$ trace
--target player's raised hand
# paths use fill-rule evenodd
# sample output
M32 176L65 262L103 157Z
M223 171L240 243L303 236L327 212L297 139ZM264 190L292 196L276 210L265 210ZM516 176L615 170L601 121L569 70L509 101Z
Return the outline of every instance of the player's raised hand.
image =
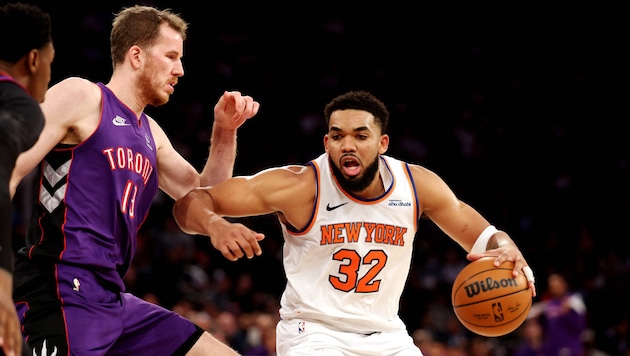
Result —
M226 130L236 130L248 119L256 115L261 105L250 96L244 96L238 91L225 91L216 104L214 108L214 116L215 124Z

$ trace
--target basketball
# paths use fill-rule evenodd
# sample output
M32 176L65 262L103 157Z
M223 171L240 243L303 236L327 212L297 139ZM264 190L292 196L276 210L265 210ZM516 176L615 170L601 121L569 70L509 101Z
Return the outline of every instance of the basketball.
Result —
M525 321L532 305L532 296L525 276L521 272L515 279L512 275L514 263L507 260L498 267L493 266L494 257L485 257L469 263L460 272L454 282L452 289L452 303L455 314L459 320L467 329L481 336L496 337L505 335L515 330Z

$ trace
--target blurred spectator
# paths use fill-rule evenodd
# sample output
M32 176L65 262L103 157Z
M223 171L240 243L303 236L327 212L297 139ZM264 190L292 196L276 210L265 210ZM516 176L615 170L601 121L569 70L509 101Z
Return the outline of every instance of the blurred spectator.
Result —
M460 355L471 356L491 356L500 355L497 348L495 344L495 339L479 336L471 337L463 350L463 352L459 353ZM455 348L456 352L460 348Z
M519 328L518 333L520 336L520 342L516 348L513 356L545 356L543 335L543 331L538 319L536 318L532 318L525 321L523 325Z
M234 349L241 354L244 354L249 348L245 331L240 328L237 316L233 312L227 311L220 312L215 321L214 336L230 345Z
M418 328L411 334L415 344L419 347L424 356L438 356L455 355L455 353L449 350L449 349L444 343L439 341L435 339L433 334L431 330L423 328Z
M214 322L212 318L206 311L202 309L198 306L192 301L187 299L181 299L173 306L172 310L182 316L190 320L206 331L212 331L214 326Z
M276 325L279 320L271 314L265 313L259 313L254 316L254 323L248 330L248 338L256 340L250 340L251 348L246 352L246 356L276 356Z
M430 330L424 328L420 328L413 331L411 335L415 343L421 350L426 355L425 349L428 349L435 341L433 334Z
M551 273L547 279L547 289L541 300L533 305L528 318L538 318L543 328L544 346L547 356L583 356L582 334L586 329L586 307L580 294L572 291L565 277L559 273Z
M447 318L446 323L445 343L449 347L455 349L463 349L466 345L473 335L469 332L457 318L454 314Z

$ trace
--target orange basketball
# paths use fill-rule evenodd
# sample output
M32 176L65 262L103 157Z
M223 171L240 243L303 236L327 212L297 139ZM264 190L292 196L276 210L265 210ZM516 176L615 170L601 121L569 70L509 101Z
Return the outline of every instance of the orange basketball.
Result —
M482 336L493 337L503 336L517 329L525 320L532 306L532 296L525 276L521 272L515 279L512 275L513 262L506 261L496 268L493 264L495 257L485 257L472 262L463 268L455 279L452 290L452 303L456 316L465 327L471 331Z

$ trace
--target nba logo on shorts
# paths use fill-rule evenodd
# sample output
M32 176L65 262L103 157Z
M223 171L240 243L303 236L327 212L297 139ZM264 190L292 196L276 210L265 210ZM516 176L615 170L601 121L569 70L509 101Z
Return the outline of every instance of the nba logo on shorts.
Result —
M502 307L500 302L496 302L498 303L493 303L492 307L494 316L495 322L500 322L504 320L504 316L502 311Z
M299 323L298 321L298 330L299 334L301 334L305 332L305 323L304 321L300 321Z

